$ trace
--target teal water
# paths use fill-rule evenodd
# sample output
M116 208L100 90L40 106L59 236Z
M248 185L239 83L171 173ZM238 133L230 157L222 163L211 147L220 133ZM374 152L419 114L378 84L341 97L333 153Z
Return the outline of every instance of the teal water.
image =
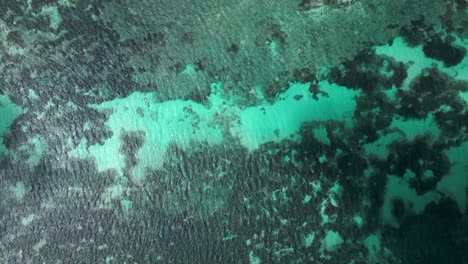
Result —
M80 1L5 1L0 9L0 263L446 263L467 263L468 145L468 3L464 1L303 0L284 2L260 1Z

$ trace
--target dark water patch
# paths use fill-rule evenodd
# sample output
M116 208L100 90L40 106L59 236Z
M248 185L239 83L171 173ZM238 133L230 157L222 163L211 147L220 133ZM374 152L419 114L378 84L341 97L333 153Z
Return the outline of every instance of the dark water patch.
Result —
M401 177L405 176L408 169L415 174L414 178L410 179L410 186L416 190L418 194L422 194L435 188L436 185L442 177L448 173L451 167L451 164L448 158L443 152L443 150L440 145L432 144L428 141L429 137L416 137L413 141L395 142L389 145L390 154L387 159L387 173ZM430 179L424 179L423 176L425 171L432 171L433 175Z
M432 58L436 60L442 61L446 67L450 67L458 65L464 58L467 52L464 47L458 46L454 43L454 39L451 37L446 37L444 40L440 35L436 35L429 40L424 43L423 49L424 53L427 57Z
M144 145L145 141L145 131L123 131L120 136L122 144L119 150L125 157L125 164L126 168L130 168L137 165L138 161L137 154L139 149Z
M390 89L393 85L400 87L407 75L407 66L400 62L397 62L390 58L376 55L374 50L369 49L365 49L352 59L346 61L340 66L332 68L328 77L330 81L342 86L354 89L361 89L367 93L375 91L378 89Z
M402 223L399 229L392 229L388 228L384 230L385 243L396 255L401 256L401 263L407 264L420 263L446 263L448 255L452 263L466 263L468 259L465 248L466 245L467 227L468 222L466 217L459 214L458 209L455 204L451 201L444 199L437 204L430 204L421 215L408 217Z

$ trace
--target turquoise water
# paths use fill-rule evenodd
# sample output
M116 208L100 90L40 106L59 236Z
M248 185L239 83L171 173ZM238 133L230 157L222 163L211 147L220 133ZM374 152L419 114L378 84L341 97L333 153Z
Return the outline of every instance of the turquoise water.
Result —
M466 1L305 0L284 2L256 1L76 1L6 1L0 10L0 263L446 263L467 263L468 227L466 212L468 201L468 41Z

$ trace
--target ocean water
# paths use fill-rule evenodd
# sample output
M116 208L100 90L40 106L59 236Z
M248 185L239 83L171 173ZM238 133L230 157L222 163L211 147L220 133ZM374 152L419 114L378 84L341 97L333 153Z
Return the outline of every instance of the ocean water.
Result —
M388 263L468 263L468 61L468 1L442 0L386 1L382 0L212 1L71 1L6 1L0 6L0 263L325 263L331 264Z

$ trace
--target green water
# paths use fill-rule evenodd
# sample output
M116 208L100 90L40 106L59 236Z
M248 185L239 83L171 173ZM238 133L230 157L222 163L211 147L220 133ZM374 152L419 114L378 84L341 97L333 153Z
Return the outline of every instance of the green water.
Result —
M466 212L468 202L468 41L466 1L305 0L282 2L262 1L67 1L32 1L5 1L0 11L0 263L6 263L439 263L467 263L468 223Z

